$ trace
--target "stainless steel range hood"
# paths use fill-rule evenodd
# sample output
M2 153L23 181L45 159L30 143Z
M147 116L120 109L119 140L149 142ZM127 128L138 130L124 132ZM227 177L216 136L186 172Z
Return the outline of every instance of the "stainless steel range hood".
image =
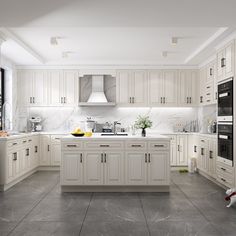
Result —
M92 75L92 90L88 100L85 102L79 103L80 106L115 106L115 103L113 102L108 102L107 98L104 91L104 75Z

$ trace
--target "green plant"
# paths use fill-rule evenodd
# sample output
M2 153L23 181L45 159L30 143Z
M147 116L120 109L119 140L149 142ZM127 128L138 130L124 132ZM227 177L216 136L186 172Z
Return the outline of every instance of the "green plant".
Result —
M142 116L140 114L135 122L135 127L139 129L144 129L153 127L152 126L152 122L149 118L149 116Z

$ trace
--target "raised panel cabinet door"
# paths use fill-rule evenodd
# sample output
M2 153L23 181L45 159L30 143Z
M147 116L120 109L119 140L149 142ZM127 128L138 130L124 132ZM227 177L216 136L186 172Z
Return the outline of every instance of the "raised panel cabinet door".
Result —
M33 96L33 71L31 70L21 70L17 72L18 81L18 85L19 99L20 106L31 106L33 105L32 101L33 102L32 98Z
M106 152L104 153L105 169L105 184L108 185L123 185L124 183L124 176L125 172L124 167L124 153L122 152Z
M186 70L180 70L179 73L179 87L178 85L179 91L179 103L182 105L188 105L189 103L189 92L188 92L190 84L189 80L190 80L188 71Z
M188 96L190 100L190 105L197 105L198 101L199 89L198 80L199 82L199 74L198 70L190 70L190 79L188 85L189 86L188 89Z
M225 69L225 50L223 49L219 51L218 50L217 57L217 78L218 82L222 81L224 79Z
M166 184L166 186L169 182L169 176L168 172L170 160L170 154L167 152L151 152L153 153L149 153L148 162L148 185L157 185Z
M234 60L235 62L234 58L235 56L234 47L234 43L231 43L225 47L225 74L224 78L226 79L234 76Z
M51 144L51 165L54 166L60 166L61 160L61 147L60 140L57 144L55 143Z
M26 155L27 153L26 154L26 149L24 146L24 148L20 150L20 161L21 159L20 164L20 168L22 173L23 173L27 172L28 162L27 164L28 160L28 156Z
M49 85L49 105L54 106L62 106L63 104L64 90L63 85L64 87L63 78L63 72L60 70L50 70L48 71Z
M177 165L182 166L187 166L188 164L187 146L187 136L185 135L178 135L177 148Z
M164 87L164 104L169 105L177 105L177 89L178 75L177 70L165 70L163 71Z
M138 70L132 73L133 76L132 81L133 81L132 86L132 95L133 93L132 99L132 103L134 103L136 107L137 106L146 106L147 104L147 78L146 71Z
M13 165L14 159L14 154L15 156L14 152L10 152L7 157L7 183L9 183L14 177L14 163Z
M204 67L200 69L200 73L199 88L199 104L202 105L205 103L206 91L206 81L207 71L206 67Z
M213 139L209 141L209 175L214 178L216 178L216 165L217 149L217 144L216 140L213 140Z
M63 74L64 74L64 95L63 102L65 106L71 106L78 105L78 84L79 76L78 71L72 70L65 70Z
M47 74L45 70L34 70L33 75L34 75L33 78L33 105L36 106L43 106L48 104L47 98L48 98L47 94L48 84Z
M103 185L104 183L104 176L103 172L104 166L104 155L103 153L93 152L85 152L84 155L84 181L85 185Z
M117 84L117 103L120 105L132 105L132 101L131 88L130 89L131 83L131 75L130 71L126 70L122 70L117 72L117 80L116 78Z
M83 154L78 152L63 152L62 154L63 158L62 159L61 178L61 184L64 185L79 185L83 184L83 169L82 165L83 161Z
M147 164L145 161L145 155L147 155L146 153L140 152L126 152L125 162L126 170L126 184L131 185L145 185L147 182Z
M42 135L40 138L40 146L41 150L40 155L40 165L43 166L50 166L51 164L51 155L50 148L51 150L50 140L50 136L48 135Z
M156 70L154 71L149 71L148 76L148 100L149 106L157 106L162 105L162 98L164 97L163 92L164 86L163 82L163 78L162 71L160 70Z
M21 174L20 163L21 159L20 158L20 153L18 150L16 153L16 160L13 160L13 166L14 176L16 177L20 175Z

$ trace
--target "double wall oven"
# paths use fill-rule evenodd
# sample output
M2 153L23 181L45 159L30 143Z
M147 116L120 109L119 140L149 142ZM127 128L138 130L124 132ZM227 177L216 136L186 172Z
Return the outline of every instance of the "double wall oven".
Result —
M234 161L233 158L233 78L231 78L226 81L222 83L218 84L218 119L217 117L218 125L218 157L220 158L226 163L232 166Z

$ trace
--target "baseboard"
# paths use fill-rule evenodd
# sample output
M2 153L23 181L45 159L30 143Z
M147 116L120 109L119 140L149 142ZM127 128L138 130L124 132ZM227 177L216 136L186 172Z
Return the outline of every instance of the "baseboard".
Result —
M61 191L64 192L169 192L169 186L61 186Z
M188 166L171 166L171 171L179 170L184 169L188 169Z

